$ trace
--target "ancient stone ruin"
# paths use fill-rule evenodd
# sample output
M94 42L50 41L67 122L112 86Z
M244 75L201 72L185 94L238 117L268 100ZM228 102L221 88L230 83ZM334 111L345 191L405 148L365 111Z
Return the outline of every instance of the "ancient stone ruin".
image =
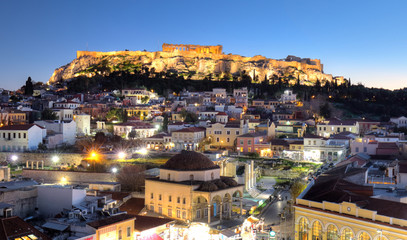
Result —
M174 51L183 52L188 52L205 53L218 54L222 54L222 45L212 46L191 45L189 44L170 44L164 43L162 46L162 51L167 52L176 52Z

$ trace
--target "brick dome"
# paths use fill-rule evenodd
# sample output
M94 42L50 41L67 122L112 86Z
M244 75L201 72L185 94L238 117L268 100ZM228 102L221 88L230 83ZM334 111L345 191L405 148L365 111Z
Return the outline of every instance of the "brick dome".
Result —
M215 165L209 158L200 153L192 151L187 151L183 150L178 154L169 159L161 168L163 169L183 171L189 171L206 170L219 168L219 166Z

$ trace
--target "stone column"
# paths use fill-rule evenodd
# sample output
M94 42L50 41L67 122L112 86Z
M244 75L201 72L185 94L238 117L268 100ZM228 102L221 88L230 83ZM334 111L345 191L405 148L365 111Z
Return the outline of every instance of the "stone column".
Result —
M223 208L223 203L221 200L220 205L220 222L222 220Z
M322 240L327 240L327 231L322 230Z
M30 162L26 161L26 168L29 168L29 163Z
M240 215L243 215L243 208L242 197L240 197L239 201L240 199Z
M41 169L44 169L44 161L41 161Z
M207 213L208 217L208 226L210 224L211 220L211 206L209 203L208 208L208 215Z
M312 238L312 229L310 224L308 224L307 231L308 239L311 240Z
M36 163L36 169L38 169L38 165L39 165L37 160Z
M31 169L34 169L34 161L31 161Z
M229 219L231 219L232 211L232 201L230 198L228 202L229 204L228 213Z

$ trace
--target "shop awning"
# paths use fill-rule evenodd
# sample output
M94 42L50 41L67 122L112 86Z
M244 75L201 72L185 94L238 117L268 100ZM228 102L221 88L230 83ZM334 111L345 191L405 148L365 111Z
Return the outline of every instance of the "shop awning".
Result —
M59 231L63 231L67 229L68 227L68 225L60 224L58 223L48 222L41 226L44 228L46 228Z
M251 216L245 220L249 221L251 223L255 223L259 221L260 220L252 216Z

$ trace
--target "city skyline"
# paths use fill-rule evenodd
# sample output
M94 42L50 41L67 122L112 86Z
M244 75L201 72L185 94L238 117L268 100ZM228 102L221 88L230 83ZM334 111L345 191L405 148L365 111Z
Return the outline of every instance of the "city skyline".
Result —
M55 69L73 60L77 50L103 51L134 50L160 51L162 43L213 45L222 44L224 52L248 56L262 55L269 58L281 59L289 55L295 55L300 57L321 59L326 73L351 79L353 84L361 83L368 87L395 89L407 87L403 59L406 52L404 45L407 33L403 23L407 18L402 11L407 4L401 1L395 1L390 6L374 0L368 3L345 1L328 3L317 1L304 3L297 1L290 3L270 3L266 1L258 1L249 5L243 1L239 1L232 5L221 2L208 1L203 4L197 4L181 1L176 4L162 1L148 2L122 1L118 3L73 1L68 5L50 1L35 2L23 1L18 3L12 2L4 3L0 11L3 33L1 40L0 80L2 88L14 90L22 86L30 75L33 81L47 82Z

